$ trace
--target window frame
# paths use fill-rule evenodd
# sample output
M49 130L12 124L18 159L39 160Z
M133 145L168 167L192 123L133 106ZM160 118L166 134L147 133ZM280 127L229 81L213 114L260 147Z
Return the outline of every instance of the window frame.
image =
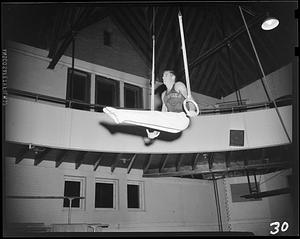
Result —
M71 81L72 67L68 67L67 72L67 84L66 99L67 101L71 101L75 100L83 103L90 104L91 96L91 73L77 69L74 68L74 75L77 72L86 76L85 85L85 97L84 101L79 100L71 98L72 89L72 85L75 84ZM72 105L73 104L72 102L71 107L69 102L66 102L66 107L70 108L73 108ZM79 109L80 110L90 110L90 106L86 106L86 109ZM78 109L79 108L75 108L74 106L74 109ZM82 107L85 107L83 104Z
M143 88L139 86L125 82L124 83L124 106L125 108L129 108L130 107L126 106L126 89L132 90L135 91L135 107L131 108L134 109L143 109Z
M86 195L86 178L81 176L73 176L65 175L64 178L64 183L63 194L65 197L64 189L65 191L65 182L68 181L76 182L80 182L80 192L79 196L81 197L85 197L84 199L79 199L79 207L71 207L73 211L74 210L85 210ZM68 207L64 207L64 201L63 199L62 206L63 210L67 210L70 208Z
M119 184L119 180L117 179L95 178L94 187L94 203L93 205L94 209L98 211L98 210L103 211L101 210L110 211L117 211L119 208L119 190L118 192ZM96 184L99 183L103 183L112 184L113 186L113 206L112 208L108 208L96 207Z
M131 180L127 180L126 189L127 200L127 204L126 206L129 211L145 211L145 202L144 187L144 183L143 181ZM128 185L137 185L139 188L139 208L129 208L128 205Z
M104 83L105 84L113 85L115 89L114 95L115 95L114 101L113 105L111 105L109 106L115 107L119 107L120 105L120 82L116 80L99 75L96 74L95 77L95 98L94 100L95 104L101 105L101 104L97 102L99 93L98 90L98 84ZM96 106L95 111L100 112L102 111L100 110L99 110Z
M112 31L106 30L104 30L103 33L103 45L107 47L112 47Z

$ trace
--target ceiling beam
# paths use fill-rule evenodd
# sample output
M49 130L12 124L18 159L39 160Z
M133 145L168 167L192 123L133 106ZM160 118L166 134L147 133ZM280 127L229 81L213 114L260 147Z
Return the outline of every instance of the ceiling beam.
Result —
M224 168L224 164L214 164L214 168L210 170L204 169L204 166L203 169L199 168L195 170L187 170L173 171L148 173L144 173L142 177L165 177L182 176L196 174L201 174L222 173L226 173L240 171L250 170L254 170L255 169L256 171L266 169L275 169L289 168L290 166L289 162L275 162L277 163L259 164L255 164L246 166L236 163L232 164L230 168L226 169Z
M224 60L219 62L220 67L222 70L222 75L225 80L227 80L223 83L226 83L227 87L231 90L237 90L237 85L235 81L235 72L233 68L232 61L231 53L230 52L227 54L230 54L230 57L223 54L224 56ZM229 64L225 64L225 62L229 63L227 62L229 62L230 66L227 65ZM230 51L228 47L227 46L227 51Z
M217 76L218 68L218 60L216 56L216 55L207 61L207 66L205 70L204 69L203 78L198 82L197 87L197 89L202 89L206 92L209 92L212 87L216 88L216 83L218 80ZM208 73L210 75L207 75L207 71Z
M66 156L66 155L68 151L66 150L64 150L60 152L55 160L56 164L55 167L58 168L61 164Z
M52 150L48 148L46 149L45 150L41 152L36 155L34 161L34 165L36 166L42 162L44 158L44 156L48 154L48 153Z
M222 55L223 54L218 54L220 55L214 55L213 59L215 63L215 65L214 63L215 69L210 69L210 74L207 78L207 81L205 85L203 87L201 84L202 89L205 89L207 93L211 92L211 91L215 92L213 94L215 95L219 90L216 86L216 85L220 86L221 90L222 88L224 92L228 92L228 88L229 90L229 91L233 88L228 82L231 77L229 73L229 77L224 76L223 72L228 72L228 69L223 67L222 61L220 59ZM220 79L220 77L222 77L225 79ZM224 71L221 71L221 67L222 69ZM219 73L222 72L222 74ZM213 75L213 76L210 75L214 74Z
M163 172L162 171L164 168L167 162L168 154L163 154L161 158L161 163L162 161L160 168L159 167L159 172Z
M16 164L20 163L24 158L27 152L30 150L28 145L25 146L21 149L19 151L16 156L15 163Z
M197 31L197 27L195 27L195 23L194 19L196 14L198 17L199 12L194 8L188 8L182 11L181 10L182 17L183 27L185 30L185 38L186 38L185 42L186 42L188 46L190 42L190 37L194 34L195 28ZM178 18L178 12L177 14L177 20ZM178 31L180 31L179 28Z
M249 166L248 165L248 156L247 154L243 161L245 167Z
M63 23L68 21L68 14L66 14L66 8L63 6L62 6L57 9L56 14L53 19L54 20L53 27L51 30L50 41L49 45L50 44L48 56L49 58L53 58L54 55L56 51L59 41L65 38L69 32L65 33L63 33L64 31L65 25L61 23ZM61 34L62 34L62 36L58 36Z
M192 77L198 80L195 80L191 81L192 88L196 91L201 92L203 92L203 94L207 94L205 92L205 88L202 87L203 84L206 84L206 81L210 80L206 77L204 77L206 75L203 73L207 71L207 67L204 66L206 65L202 65L198 67L191 70L191 77ZM201 76L203 77L199 77L200 76Z
M235 70L233 64L232 57L231 42L229 41L226 45L227 61L228 62L229 60L230 65L230 69L229 71L231 74L230 73L228 78L224 77L224 79L228 79L229 82L232 77L233 87L233 92L236 92L237 101L239 101L239 98L237 92L239 88L238 87ZM220 17L219 22L221 27L220 28L221 33L222 31L222 36L223 38L226 37L226 33L225 26L224 16L223 12L218 9L218 12ZM228 69L228 67L224 67L227 71ZM231 92L231 91L232 90L228 91Z
M230 161L231 151L227 151L226 153L225 151L225 162L226 168L230 168Z
M253 39L254 44L257 48L257 46L262 46L263 49L265 49L266 57L269 59L265 61L268 62L270 62L273 66L275 61L274 59L274 55L273 52L268 49L277 49L277 46L273 46L270 44L274 44L274 41L271 39L270 38L269 34L266 34L266 40L256 35L255 32L252 32L251 35ZM281 45L285 46L284 44ZM256 64L258 64L257 62Z
M192 166L192 170L195 170L198 162L198 160L200 156L200 154L198 153L196 154L194 154L194 158Z
M252 70L251 73L254 72L257 74L253 73L252 77L255 77L255 79L261 79L262 82L262 77L261 72L259 68L259 66L255 58L255 55L253 51L247 51L247 49L243 46L241 41L237 41L235 46L239 48L237 49L235 47L235 50L237 51L233 51L234 54L236 52L236 56L241 60L239 61L244 62L248 61L247 66L247 68L251 67L252 64L253 68L253 72ZM240 88L244 86L246 82L245 83L244 78L243 76L239 78L239 83L238 87ZM251 43L249 41L248 45L248 49L252 48L251 47ZM240 57L241 53L243 55ZM264 88L264 83L263 86Z
M207 12L203 10L203 16L201 13L201 19L199 19L199 24L198 26L193 28L194 32L190 35L190 39L189 41L191 45L188 45L192 52L194 51L194 45L198 46L200 45L199 53L200 52L202 52L208 44L207 30L204 19L207 17ZM191 69L190 77L191 83L191 89L193 89L196 91L200 90L195 86L199 85L199 81L201 81L205 79L206 78L203 78L199 79L199 76L204 76L201 72L207 68L205 67L200 67L200 66L197 68ZM206 37L204 41L204 44L203 42L199 42L199 36L203 36L204 34ZM190 54L189 60L195 58L194 55L196 53Z
M74 36L75 38L75 32L74 35L71 35L67 36L57 51L53 56L52 60L49 64L47 68L50 69L54 69L57 63L60 59L61 57L64 53L72 41L73 39Z
M131 170L137 155L138 154L134 154L130 160L130 162L127 168L127 174L129 174Z
M206 63L206 64L201 66L199 72L202 77L201 78L196 84L196 89L202 90L206 92L208 87L211 86L217 86L213 83L216 81L217 69L217 65L218 63L216 55L214 56L212 56ZM210 74L207 78L206 75L207 77L207 72L211 73ZM211 74L213 74L212 78L211 75Z
M77 169L81 166L85 156L88 152L82 151L84 152L79 152L76 158L75 163L75 169Z
M127 8L124 10L123 8L119 8L118 10L119 14L121 14L123 22L126 18L126 23L130 25L129 27L132 31L134 29L135 36L138 37L138 41L143 43L144 49L145 47L145 52L147 53L151 52L151 47L152 37L150 36L148 35L147 31L146 26L143 25L142 22L145 22L145 19L141 20L137 19L137 15L135 12L131 11L131 8ZM148 54L145 56L150 59L150 55ZM150 37L148 38L147 38L148 36Z
M233 63L237 62L239 63L238 66L238 70L239 68L242 72L246 72L248 67L249 62L246 62L246 59L241 57L239 53L242 52L236 48L239 47L237 44L231 44L231 48L230 48L232 59L232 64L235 70L236 69L237 69L236 65ZM236 72L237 84L238 82L238 77L237 73L239 73L239 71L234 71ZM248 60L252 62L252 59L248 59ZM237 85L237 88L239 88L239 85ZM238 43L237 41L236 43Z
M166 8L164 8L164 12L161 14L163 14L162 19L161 19L158 24L157 19L159 18L158 11L156 13L156 22L155 26L157 27L157 26L160 22L160 26L159 28L156 32L158 33L156 34L155 34L157 39L159 39L161 35L164 37L169 25L172 21L168 20L172 18L173 13L170 9L170 7L166 6ZM158 45L158 50L160 50L161 45ZM160 12L162 12L162 8L160 8Z
M114 23L118 28L127 38L127 39L135 49L138 53L139 55L144 61L147 66L150 66L151 64L151 60L148 55L149 55L149 52L147 52L147 49L142 48L140 43L143 42L143 38L142 40L139 35L135 35L135 33L132 33L131 27L134 29L134 26L128 26L124 22L122 15L120 15L117 11L113 11L115 12L111 15L111 18Z
M170 26L172 26L173 19L175 19L177 14L172 11L169 11L170 13L170 17L167 21L162 23L163 25L159 31L158 38L156 45L157 45L157 51L156 49L157 54L157 58L156 56L157 61L156 61L158 66L159 64L159 69L165 70L168 66L169 62L169 60L174 58L174 54L170 54L173 56L169 56L167 60L164 60L166 56L164 52L172 51L174 49L170 49L170 48L174 43L173 41L171 42L168 41L168 33L169 31L169 35L171 31L169 30ZM157 72L158 74L163 72ZM163 33L162 37L161 34L161 33ZM166 16L168 13L168 11L167 12Z
M226 45L228 41L233 41L242 34L246 31L246 29L244 25L243 25L240 27L234 32L225 38L220 42L218 43L213 47L204 53L200 55L195 59L191 62L189 64L189 68L191 69L205 60L210 56L215 53L220 49ZM248 24L248 28L250 28L261 20L264 15L260 15L251 20Z
M135 17L135 19L133 19L135 25L136 23L137 25L141 31L142 32L142 36L146 36L146 42L148 39L148 43L151 44L152 40L152 34L149 35L149 30L147 25L146 18L143 13L143 10L141 9L136 10L138 11L133 11L132 8L126 8L126 13L127 11L130 16ZM138 32L140 32L139 29ZM130 18L131 20L131 17ZM148 37L150 38L147 38Z
M181 164L184 158L184 154L179 154L177 159L176 170L177 171L179 171L181 166Z
M118 163L122 155L123 154L117 154L113 163L111 166L111 173L113 173L116 167L116 166Z
M205 31L203 32L199 32L203 35L205 35L205 37L204 42L200 42L201 47L199 51L200 54L203 50L204 50L208 48L211 43L211 39L213 39L213 31L211 27L209 26L204 25L203 30ZM193 67L188 66L190 67L188 68L192 70ZM192 62L196 59L194 59L189 62Z
M152 161L151 154L148 154L146 157L146 162L143 169L143 172L147 172L150 166Z
M214 153L212 152L213 153L209 153L208 156L208 160L209 170L211 170L212 169L214 165L213 166L214 160Z
M102 158L103 160L104 153L99 153L97 157L97 161L95 162L93 171L96 171L97 169L100 165Z
M73 29L69 29L71 30L66 34L65 34L61 44L58 50L56 50L59 43L59 37L54 38L54 44L53 42L50 51L49 49L49 54L48 56L52 58L52 60L47 68L50 69L54 69L56 65L72 41L79 31L83 29L93 23L99 21L107 16L111 12L107 9L103 9L97 14L94 13L95 8L90 8L76 13L78 13L78 17L73 25ZM67 11L63 11L62 14L69 15L75 14L74 12L74 8L72 9L71 7L71 10L67 9ZM93 12L94 16L91 16Z

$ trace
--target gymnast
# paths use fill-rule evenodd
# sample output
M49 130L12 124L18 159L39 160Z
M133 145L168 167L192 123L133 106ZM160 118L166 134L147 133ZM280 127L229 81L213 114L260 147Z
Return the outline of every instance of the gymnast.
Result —
M188 111L184 111L183 105L185 100L187 97L187 89L184 83L183 83L179 81L176 82L176 76L174 71L170 70L165 70L162 77L163 81L163 85L159 86L160 88L164 86L165 88L161 95L162 108L161 109L162 112L184 112L186 113L187 116L192 117L196 115L196 107L188 101ZM154 131L150 132L147 128L148 137L143 139L147 145L152 143L154 138L158 137L159 133L158 131Z

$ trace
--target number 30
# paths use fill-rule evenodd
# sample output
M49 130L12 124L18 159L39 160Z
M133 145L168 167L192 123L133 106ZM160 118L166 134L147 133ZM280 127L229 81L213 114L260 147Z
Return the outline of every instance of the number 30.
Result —
M270 226L276 226L274 227L275 231L270 231L271 234L274 235L278 233L279 231L280 223L278 222L274 222L270 223ZM289 226L290 225L286 222L283 222L280 229L282 232L288 231L287 230Z

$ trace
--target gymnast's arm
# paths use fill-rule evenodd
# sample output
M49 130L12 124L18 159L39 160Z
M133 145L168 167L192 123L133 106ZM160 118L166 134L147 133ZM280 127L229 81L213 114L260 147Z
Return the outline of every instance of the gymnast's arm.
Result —
M167 112L168 111L164 101L164 97L166 92L165 90L161 95L162 104L162 108L161 111L163 112Z
M174 88L177 92L180 92L186 99L187 97L187 89L184 83L183 83L179 81L175 83Z
M187 89L184 83L180 82L176 82L174 88L177 92L179 92L186 98L188 97L187 93ZM196 107L192 104L189 102L188 101L188 106L190 110L195 111L196 111ZM191 98L193 101L192 95Z

